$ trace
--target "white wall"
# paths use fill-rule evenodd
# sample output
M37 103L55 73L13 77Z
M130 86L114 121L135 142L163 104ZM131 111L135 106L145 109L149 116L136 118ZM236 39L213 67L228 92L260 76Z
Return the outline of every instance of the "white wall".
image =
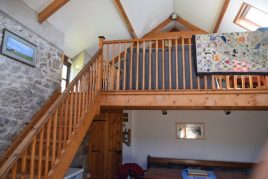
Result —
M175 11L179 16L193 24L209 32L212 32L222 8L223 2L224 4L224 0L201 0L203 1L197 0L174 0L174 5Z
M147 155L156 156L190 159L218 160L223 161L235 161L254 162L258 160L258 155L268 136L268 111L233 111L229 116L225 115L223 111L168 111L167 116L162 115L161 111L132 111L132 138L131 155L132 162L136 162L146 169L146 163ZM181 122L198 122L205 123L205 129L206 135L205 140L178 140L175 136L175 124Z
M0 9L27 27L57 47L61 49L63 49L64 43L64 35L53 26L49 23L47 21L41 24L37 21L37 13L29 7L21 0L1 0L0 3Z
M150 31L158 25L163 21L167 19L174 11L174 9L173 4L174 4L173 0L145 0L147 1L141 0L132 0L134 1L126 0L121 0L122 6L123 6L132 25L134 30L136 33L138 37L143 37L142 36Z
M123 165L125 163L130 163L132 160L132 154L131 156L132 150L131 152L132 148L132 142L131 140L130 146L129 146L124 143L122 145L122 161ZM124 113L128 113L128 122L123 122L123 132L126 129L127 130L132 128L132 111L130 110L124 110ZM131 135L132 137L132 134Z

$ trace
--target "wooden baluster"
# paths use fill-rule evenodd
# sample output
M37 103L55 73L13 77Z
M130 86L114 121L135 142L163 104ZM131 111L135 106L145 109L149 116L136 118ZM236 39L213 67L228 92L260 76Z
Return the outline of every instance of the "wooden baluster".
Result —
M89 80L89 75L87 71L85 73L84 89L84 95L85 93L84 100L84 112L87 110L88 106L88 96ZM103 91L107 90L106 89L106 86L102 88ZM105 83L105 85L107 85L107 79ZM104 63L104 67L106 64L107 63ZM107 73L107 77L106 80L108 77L108 75ZM75 101L74 104L75 106Z
M208 88L207 81L207 76L205 74L204 79L205 90L206 89Z
M268 90L268 76L265 76L265 86Z
M107 76L106 81L107 79L107 84L105 90L109 90L110 83L110 79L109 81L110 78L110 74L109 76L110 72L109 74L110 69L109 68L110 56L109 52L110 54L110 47L109 49L110 45L106 45L107 47L107 55L106 66L107 72L106 70Z
M91 65L90 68L90 89L89 100L91 104L93 92L93 69ZM76 117L77 115L77 107L76 109ZM77 94L77 89L76 92ZM78 97L77 100L78 102ZM110 84L111 86L111 83ZM77 84L76 85L77 87ZM110 88L109 89L110 91Z
M117 64L118 62L117 76L117 85L116 89L119 90L120 90L120 83L121 69L121 44L119 44L119 48L118 55L119 53L118 58L118 60Z
M165 41L163 39L162 42L162 89L165 89L165 43L164 45Z
M234 88L237 89L238 89L237 79L237 75L234 75Z
M219 88L222 89L223 88L222 83L222 76L220 74L218 77L219 84Z
M182 38L182 63L183 77L183 89L187 88L186 87L186 82L185 67L185 53L184 42L184 38Z
M60 112L59 117L59 131L58 142L59 140L57 151L57 158L60 158L61 156L62 145L63 129L63 117L64 107L64 103L61 103L60 107L59 108Z
M211 81L212 84L212 89L213 89L217 88L215 86L215 75L212 75L212 80L211 78L212 82Z
M105 91L106 81L106 75L107 77L106 73L106 69L105 56L104 51L105 53L105 47L104 45L102 51L103 65L102 63L103 66L101 74L102 72L102 78L101 82L102 90Z
M95 95L96 87L96 63L95 61L92 68L93 72L93 81L92 96L92 101ZM77 121L79 121L79 99L81 98L78 98L78 116ZM79 95L79 92L78 93Z
M39 136L39 147L38 162L38 176L37 174L38 179L41 179L42 173L42 169L43 169L42 165L43 159L43 147L44 139L43 141L44 137L44 128L45 127L41 128Z
M191 43L191 38L188 39L188 44L189 58L190 73L190 89L193 89L193 82L192 67L192 49L191 45L192 41ZM205 75L205 81L206 81L205 85L207 85L207 80L206 82L207 79Z
M75 91L74 98L75 96L74 109L74 115L73 113L74 117L74 124L73 125L75 129L77 127L77 123L79 118L78 113L78 106L79 100L78 96L79 98L78 93L78 82L77 82L74 87Z
M44 177L46 178L48 175L49 168L50 152L50 137L51 133L50 135L51 127L51 118L49 118L47 123L46 138L46 148L45 152L46 150L45 159L45 168Z
M72 88L70 92L70 102L69 115L68 130L68 139L70 140L72 135L73 121L74 117L73 116L73 111L74 107L73 102L74 104L74 98L73 100L74 96L74 88Z
M58 141L57 140L57 131L58 125L57 127L58 115L58 109L57 109L54 114L53 121L53 131L52 146L52 157L51 166L52 168L55 163L56 150L56 142L60 142Z
M81 84L81 80L79 80L78 83L78 98L79 96L78 101L78 114L77 121L76 121L78 125L80 123L81 115L81 107L82 103L81 90L81 86L82 88ZM97 81L96 77L97 71L95 67L95 76L94 81L95 81L94 85L95 84L94 86L93 97L95 96L97 85Z
M137 41L136 57L136 90L139 90L139 41Z
M230 89L230 76L228 75L226 75L226 88L229 89Z
M153 42L149 41L149 90L151 90L152 82L152 43Z
M132 90L133 78L133 71L132 73L133 67L133 42L131 42L131 47L130 51L131 49L130 54L130 72L129 79L130 77L129 84L129 89Z
M81 118L83 116L84 110L84 101L85 97L84 88L85 78L83 74L81 77Z
M85 76L84 74L82 77L82 84L81 88L82 92L82 107L81 112L82 110L81 115L82 117L85 112L85 94L86 96L85 91L85 85L86 81ZM103 66L101 65L98 67L100 68Z
M171 65L172 61L171 52L172 44L172 40L169 40L169 62L168 60L169 66L169 89L172 89L172 66Z
M250 74L249 77L249 86L251 90L253 87L253 78Z
M101 56L99 56L96 61L96 70L95 68L96 72L96 85L94 97L95 97L97 93L101 88L100 83L101 85L101 77L102 79L101 74L101 66L102 62L100 61L102 61ZM82 114L82 107L81 105L80 112L80 117ZM81 93L82 95L82 81L80 81L81 85ZM82 97L81 95L81 99L80 101L82 102Z
M155 54L156 52L156 90L158 90L159 89L158 84L159 77L158 68L158 39L156 42L156 47L155 52L156 50Z
M241 76L242 88L243 89L245 89L245 79L243 75Z
M67 135L68 119L69 113L68 115L69 103L69 93L66 97L65 102L65 107L64 122L64 133L63 137L64 135L63 140L63 149L65 149L67 144L67 139L68 141Z
M17 179L17 161L16 161L12 168L12 179Z
M34 136L33 141L31 145L31 154L30 169L30 179L34 179L34 175L35 161L35 156L36 142L36 136Z
M112 60L113 58L112 63L112 70L111 79L112 77L111 84L111 90L115 90L115 76L116 78L115 74L116 76L115 71L116 73L115 69L115 65L114 67L115 63L115 44L111 44L113 45L113 55Z
M125 43L124 59L124 69L123 84L123 90L126 90L126 73L127 69L126 68L127 56L127 52L128 46L127 48L127 43Z
M109 46L107 44L106 47L106 52L107 52L106 56L106 60L104 60L104 63L103 63L105 67L105 78L104 82L105 80L105 85L103 89L103 91L107 90L108 86L109 70L108 72L109 68L108 69L109 65L109 53L108 55L109 51L109 48L108 50Z
M26 160L27 150L22 154L22 158L21 173L21 179L25 179L26 171L26 164L27 166Z
M179 74L178 65L178 59L179 61L178 56L178 39L175 39L175 56L176 60L175 58L176 62L176 88L178 91L179 87L179 75L178 72Z
M257 77L258 88L261 88L261 79L259 75Z
M147 42L143 41L143 52L142 56L143 54L142 63L143 61L142 66L143 70L142 75L142 90L146 89L145 88L145 74L146 76L145 67L145 54L146 50L145 52L146 44L146 43Z

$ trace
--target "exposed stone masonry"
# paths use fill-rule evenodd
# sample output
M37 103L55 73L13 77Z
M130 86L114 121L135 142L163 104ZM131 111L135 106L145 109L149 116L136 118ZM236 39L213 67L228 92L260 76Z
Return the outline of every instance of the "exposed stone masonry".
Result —
M10 145L11 141L23 128L30 121L32 117L39 109L42 105L56 89L60 88L61 72L61 62L60 58L61 50L57 48L6 14L0 10L0 42L2 42L3 30L5 28L34 44L37 46L37 52L36 67L32 67L28 65L7 57L0 54L0 156L6 148Z

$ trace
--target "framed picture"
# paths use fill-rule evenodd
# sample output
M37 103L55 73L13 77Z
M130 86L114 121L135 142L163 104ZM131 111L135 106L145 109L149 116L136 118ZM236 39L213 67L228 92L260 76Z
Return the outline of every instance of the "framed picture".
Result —
M179 139L204 139L205 137L205 127L204 123L176 123L176 138Z
M2 43L1 53L4 55L14 59L21 62L29 65L34 66L36 65L36 58L37 50L37 46L20 37L6 29L4 29L4 33Z

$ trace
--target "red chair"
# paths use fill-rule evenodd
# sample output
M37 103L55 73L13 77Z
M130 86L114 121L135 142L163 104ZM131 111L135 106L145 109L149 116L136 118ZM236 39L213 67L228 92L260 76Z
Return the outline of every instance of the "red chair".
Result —
M139 179L144 177L144 171L138 164L134 163L126 163L122 165L121 166L118 173L117 178L118 179L127 179L128 176L132 176L131 177Z

